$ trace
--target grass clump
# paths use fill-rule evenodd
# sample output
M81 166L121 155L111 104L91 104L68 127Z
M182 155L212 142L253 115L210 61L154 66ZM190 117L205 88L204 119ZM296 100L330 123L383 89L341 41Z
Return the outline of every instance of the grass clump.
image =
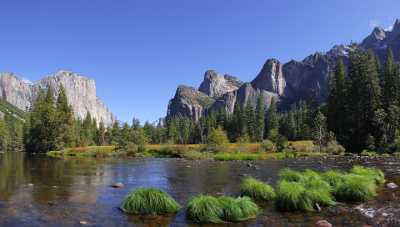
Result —
M240 190L241 190L241 195L243 196L247 196L254 199L254 200L261 201L270 201L274 199L276 195L274 190L270 185L257 180L251 177L246 177L242 182Z
M301 172L289 169L283 169L279 174L279 179L284 181L293 182L301 182L303 180L303 176Z
M181 207L174 199L164 192L160 190L152 188L139 188L130 193L124 200L120 208L123 212L133 214L147 215L151 215L170 214L178 212Z
M285 211L313 211L313 202L307 194L306 189L302 183L298 182L290 182L283 180L278 183L276 195L276 204L279 209Z
M333 193L337 201L356 202L363 202L367 201L370 197L376 196L376 184L369 178L365 176L353 174L346 174L343 178L343 182L338 184L335 189Z
M331 170L324 172L321 176L323 180L327 182L331 187L333 190L344 181L344 173L343 173L339 171L334 170Z
M367 177L373 180L374 180L377 185L381 185L384 184L385 180L384 174L380 169L374 168L368 168L360 166L354 166L350 171L350 173Z
M191 199L188 205L187 214L188 218L194 222L199 223L212 223L235 222L244 221L255 217L259 213L259 209L257 205L248 197L241 197L237 198L227 197L226 196L217 198L212 196L199 195Z

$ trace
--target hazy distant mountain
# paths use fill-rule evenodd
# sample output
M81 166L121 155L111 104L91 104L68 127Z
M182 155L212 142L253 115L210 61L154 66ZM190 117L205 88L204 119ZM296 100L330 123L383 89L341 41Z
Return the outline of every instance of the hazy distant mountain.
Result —
M175 96L170 101L168 106L167 117L180 115L191 117L196 120L204 113L213 109L224 108L229 112L233 112L235 102L238 101L242 106L250 100L255 106L258 95L263 94L265 104L268 108L271 98L275 97L279 102L280 109L286 109L292 104L302 100L313 99L320 103L324 102L328 95L328 84L329 76L334 68L338 59L342 59L348 65L349 53L358 49L366 50L373 49L382 64L385 60L388 48L392 48L396 60L398 61L400 57L400 21L398 18L390 31L377 27L360 44L340 45L336 45L327 52L318 52L307 57L301 61L292 60L284 64L275 59L268 59L262 68L260 72L251 83L243 83L239 80L233 77L227 76L223 76L212 70L207 71L204 77L204 80L198 90L189 87L181 86L177 89ZM207 100L207 102L194 102L198 99ZM182 95L189 92L191 95ZM186 92L182 92L183 87Z

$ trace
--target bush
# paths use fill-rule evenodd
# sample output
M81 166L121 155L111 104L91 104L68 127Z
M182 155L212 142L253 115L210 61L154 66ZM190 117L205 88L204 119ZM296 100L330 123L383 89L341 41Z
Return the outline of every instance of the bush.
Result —
M229 143L228 136L227 138L226 132L219 127L215 129L212 129L209 135L208 134L207 145L207 150L212 151L225 151Z
M218 198L210 196L199 195L191 199L188 205L187 214L188 218L193 221L197 223L212 223L235 222L242 221L250 219L255 217L259 212L259 208L250 198L246 197L233 198L231 197L220 197Z
M355 202L365 202L370 198L376 195L376 186L374 182L369 178L365 176L358 175L352 174L348 174L343 177L343 182L337 185L333 192L334 196L335 196L336 200L340 201Z
M380 169L374 168L368 168L360 166L355 166L350 170L350 174L351 173L358 175L364 176L374 181L376 183L374 184L380 185L384 184L385 180L384 174Z
M247 196L255 200L260 201L270 201L274 199L275 198L275 194L274 190L270 185L257 180L251 177L247 177L242 181L241 188L241 195L243 196Z
M152 188L139 188L130 193L124 200L120 208L123 212L133 214L149 215L151 214L155 215L164 214L169 214L178 212L181 207L174 199L164 192L160 190Z
M268 140L264 140L261 144L262 150L266 152L274 152L276 151L276 147L274 143L271 141L267 139Z
M302 183L296 182L290 182L283 180L278 183L276 194L276 204L277 208L283 211L313 211L313 202L307 193L307 189L303 185Z
M324 152L335 155L340 155L344 154L345 150L345 148L336 141L334 139L333 141L329 141L326 146L324 150L326 151Z

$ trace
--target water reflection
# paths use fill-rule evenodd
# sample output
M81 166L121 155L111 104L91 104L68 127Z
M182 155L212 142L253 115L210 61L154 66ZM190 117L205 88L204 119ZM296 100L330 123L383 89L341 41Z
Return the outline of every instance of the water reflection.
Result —
M299 169L311 168L321 170L336 168L341 169L349 169L353 164L377 165L385 170L386 174L400 184L398 176L400 175L399 160L394 158L380 159L369 159L331 158L323 159L315 158L275 161L270 160L255 162L257 168L249 167L246 162L189 161L173 159L143 159L137 160L103 159L77 159L65 160L50 158L43 156L29 156L22 153L9 153L0 156L0 226L77 226L82 221L88 222L87 226L178 226L195 225L186 222L184 208L176 216L148 218L136 216L126 215L119 211L118 206L125 196L131 189L142 186L159 188L171 194L181 204L186 204L190 197L197 194L230 195L238 195L241 178L247 174L275 184L278 172L283 168L288 167ZM254 225L287 226L312 225L317 219L327 219L333 224L345 226L366 224L368 220L349 206L330 208L321 213L298 214L277 212L270 204L264 207L264 214L254 220L244 223L234 224L234 226ZM399 202L386 195L392 196L392 192L382 192L384 195L366 205L375 206L379 203L383 207L391 200ZM115 189L108 186L116 182L122 182L127 186L121 189Z

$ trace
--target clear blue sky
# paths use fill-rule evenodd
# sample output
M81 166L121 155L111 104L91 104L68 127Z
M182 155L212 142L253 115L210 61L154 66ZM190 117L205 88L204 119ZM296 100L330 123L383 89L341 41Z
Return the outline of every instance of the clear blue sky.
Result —
M237 76L246 81L252 80L268 57L273 57L285 62L291 59L299 60L316 51L324 51L336 44L359 41L371 32L373 26L378 25L389 27L400 14L400 1L396 0L281 0L277 1L255 0L86 0L0 0L0 71L12 71L27 79L35 81L47 74L63 69L74 71L96 79L99 97L107 104L120 120L129 121L135 116L143 121L147 120L152 121L165 115L168 101L174 95L177 84L185 84L197 87L201 81L205 70L211 69Z

